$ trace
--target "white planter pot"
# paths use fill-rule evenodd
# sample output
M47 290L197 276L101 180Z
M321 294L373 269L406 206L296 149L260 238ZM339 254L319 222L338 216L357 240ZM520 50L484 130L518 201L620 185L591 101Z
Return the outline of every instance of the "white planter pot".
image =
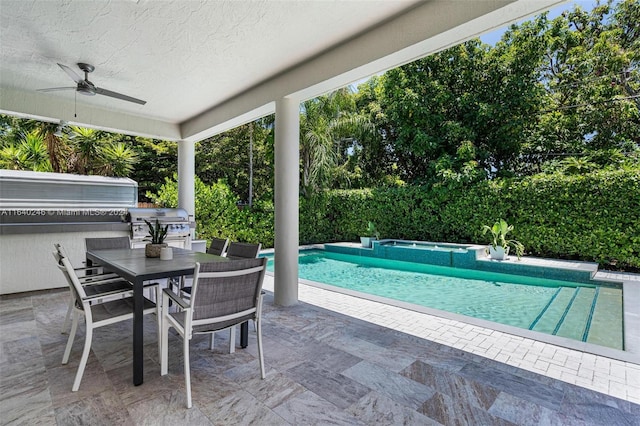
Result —
M156 244L148 243L145 247L145 253L146 257L152 258L156 258L160 257L161 253L161 249L164 248L169 247L167 243Z
M489 255L491 259L500 260L504 260L507 258L509 251L509 247L505 248L501 246L497 246L496 248L493 248L493 246L489 246Z
M371 248L372 246L372 242L377 239L375 238L377 237L360 237L362 247L367 248Z

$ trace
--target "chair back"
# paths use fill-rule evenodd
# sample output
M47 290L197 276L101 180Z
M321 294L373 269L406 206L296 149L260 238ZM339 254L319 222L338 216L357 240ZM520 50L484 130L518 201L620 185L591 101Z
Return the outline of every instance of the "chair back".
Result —
M64 249L60 246L56 245L57 250L52 252L54 258L58 267L65 277L69 286L76 303L76 306L83 309L83 299L87 297L83 287L75 271L68 258L64 253Z
M254 258L224 262L217 262L197 263L195 268L190 310L192 327L195 332L215 331L255 318L259 314L258 310L267 259L263 258Z
M55 247L57 252L57 256L53 255L59 263L59 265L62 265L62 259L65 258L69 261L69 264L71 264L69 259L69 255L68 254L62 245L58 243L54 243L54 247ZM74 270L74 275L78 276L77 275ZM74 269L73 267L71 268Z
M261 248L261 244L256 244L235 242L231 242L227 251L227 257L234 259L243 259L256 258L258 255Z
M211 242L211 244L207 250L207 253L210 254L221 256L223 255L226 249L229 242L229 238L223 239L217 238L213 238Z
M127 236L123 237L118 237L96 238L85 238L86 251L97 250L112 249L127 248L127 249L131 248L130 238Z

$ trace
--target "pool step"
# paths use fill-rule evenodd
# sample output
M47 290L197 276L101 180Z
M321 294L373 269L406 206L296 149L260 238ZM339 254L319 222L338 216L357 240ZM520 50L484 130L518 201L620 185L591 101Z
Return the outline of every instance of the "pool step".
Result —
M576 290L576 295L563 320L556 328L554 334L560 336L582 341L586 341L588 335L589 327L591 320L592 311L597 297L597 293L595 288L578 287Z
M582 341L592 342L593 338L588 337L592 334L591 327L600 322L599 318L606 314L606 308L604 302L599 303L599 288L579 287L573 288L561 287L532 323L529 329ZM611 293L608 297L615 298L615 294ZM605 304L610 307L611 301ZM605 309L597 309L602 305ZM598 316L593 315L598 311Z
M536 319L532 323L529 328L531 330L540 331L548 334L552 334L565 315L567 308L572 301L575 294L575 289L567 287L560 287L549 303L543 309Z
M624 350L623 343L623 323L622 319L623 315L622 306L622 293L617 289L606 287L600 287L599 295L595 307L588 336L586 342L614 348Z

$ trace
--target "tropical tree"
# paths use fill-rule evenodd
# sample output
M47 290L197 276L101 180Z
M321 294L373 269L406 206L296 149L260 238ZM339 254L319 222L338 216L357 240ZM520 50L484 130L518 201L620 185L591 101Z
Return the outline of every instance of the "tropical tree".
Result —
M138 160L133 171L128 177L138 182L139 201L149 201L147 193L157 193L167 178L171 178L177 171L177 143L175 142L123 135L118 135L116 141L123 143L132 148L136 154Z
M66 172L67 168L67 158L70 152L70 149L64 137L60 137L56 135L58 124L46 122L37 122L34 120L30 120L32 124L36 126L39 135L45 142L51 167L51 171L58 173Z
M74 126L70 126L73 136L70 144L73 148L73 151L68 159L68 170L75 173L87 175L90 174L100 174L96 172L103 166L104 162L101 153L101 147L104 143L99 132L93 129Z
M544 34L547 44L544 63L540 71L540 79L546 95L541 99L545 109L539 116L538 123L526 148L526 152L559 153L579 153L607 149L619 149L626 151L635 150L640 142L640 32L637 27L640 17L640 3L634 0L628 0L617 3L609 1L604 4L597 4L589 13L577 6L553 20Z
M121 142L111 142L102 148L102 155L105 162L103 168L102 168L106 175L120 177L127 177L134 171L134 167L138 159L137 155L132 148Z
M49 161L48 151L44 141L38 132L32 132L25 135L19 147L26 155L27 160L29 164L29 168L34 171L51 171L51 165Z
M273 188L273 116L269 116L235 128L200 142L196 146L196 173L203 182L210 184L223 180L239 198L243 202L247 202L251 199L272 199Z
M374 126L368 118L356 111L355 98L350 88L343 88L329 94L312 99L303 103L300 121L301 193L306 196L310 196L314 192L324 188L331 187L334 182L340 180L343 186L350 186L350 178L347 168L349 157L363 136L374 133Z
M535 98L539 88L535 71L541 55L540 47L533 42L525 47L512 43L505 43L494 50L475 39L387 72L379 80L375 92L386 123L382 137L388 141L395 156L402 180L410 182L431 182L437 174L437 163L441 158L454 158L461 150L474 151L477 166L494 175L508 173L510 161L519 154L522 134L527 132L532 122L526 118L536 109ZM540 31L532 25L520 33L511 35L512 39L519 41ZM469 167L468 162L462 162L459 167Z
M47 148L42 137L37 130L23 135L16 143L10 143L4 146L0 151L0 164L2 164L3 168L15 170L22 170L43 171L41 172L51 171Z
M526 22L511 26L494 47L472 40L390 71L361 87L364 94L359 98L359 104L377 126L380 138L368 146L373 157L387 162L377 166L387 172L395 166L401 180L412 183L454 180L461 182L490 177L510 176L537 172L541 163L550 159L614 149L626 152L640 150L640 77L639 73L640 47L639 35L640 3L633 0L598 4L588 13L577 7L550 21L546 13ZM364 169L371 173L375 168L375 162Z
M27 165L28 161L27 154L11 143L3 146L0 150L0 164L3 169L14 170L22 170L29 169Z

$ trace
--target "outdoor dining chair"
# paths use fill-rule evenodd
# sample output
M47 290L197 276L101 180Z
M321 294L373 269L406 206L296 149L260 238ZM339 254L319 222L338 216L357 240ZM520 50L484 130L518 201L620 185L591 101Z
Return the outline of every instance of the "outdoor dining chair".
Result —
M131 248L130 238L127 236L122 237L112 237L90 238L85 238L85 245L87 251L96 250L115 249L122 248Z
M84 314L86 327L84 348L72 388L73 393L78 391L88 358L92 342L94 329L133 318L133 296L122 297L122 291L118 290L101 292L89 295L90 285L82 285L76 271L71 264L68 258L60 255L59 251L54 251L53 255L59 268L65 276L74 299L72 326L62 360L63 366L68 363L76 332L78 327L79 317ZM158 306L148 299L144 298L143 314L157 313L158 323L158 344L161 344L160 333L160 310ZM110 299L109 296L118 296L118 299ZM158 353L162 353L160 346Z
M85 247L86 251L97 250L110 249L131 248L130 238L127 236L122 237L109 237L89 238L85 238ZM93 264L87 259L87 266L100 266Z
M233 259L256 258L260 251L261 247L260 243L256 244L248 243L235 242L231 242L228 247L226 257Z
M226 254L226 257L236 260L241 259L256 258L258 255L261 248L261 244L235 242L231 242L228 247ZM235 342L235 327L230 328L230 353L235 352L235 346L233 346L233 342ZM186 298L189 298L192 290L192 286L184 286L181 290L181 295ZM210 349L214 350L214 333L212 333L210 337ZM220 246L220 242L216 242L216 246ZM256 327L255 322L254 324L254 330ZM212 247L214 243L212 240ZM226 241L228 244L228 239Z
M98 266L92 267L73 267L74 271L80 282L85 288L86 293L91 296L99 294L105 294L105 298L124 297L132 294L132 288L130 283L124 280L113 273L104 273L102 267ZM70 293L68 308L62 328L61 333L66 333L70 325L72 312L75 299ZM59 264L63 257L68 258L65 249L57 242L54 246L56 250L54 256Z
M111 237L89 238L85 238L85 245L86 251L114 249L131 249L131 244L130 239L127 235L123 237ZM149 291L149 297L157 303L160 299L160 283L151 281L144 283L144 289Z
M209 247L206 252L209 254L211 254L219 256L223 256L228 245L230 239L213 238ZM190 297L192 286L185 285L187 279L191 279L194 277L191 275L180 277L179 289L182 294L182 296L187 298Z
M188 281L193 279L193 275L185 275L187 276L176 277L170 280L170 285L176 289L176 292L185 292L181 294L186 298L190 297L191 289L191 285L187 285ZM207 253L219 256L223 256L227 247L229 241L228 238L224 239L218 238L212 238L210 245L206 250Z
M207 253L220 256L224 256L226 250L229 243L229 238L224 239L218 238L212 238L211 243L208 249L207 248Z
M238 325L249 320L254 320L257 328L257 341L261 378L265 379L265 373L261 331L262 287L267 259L263 258L225 262L196 263L191 299L187 301L169 289L165 289L163 293L161 348L161 375L166 375L168 371L168 342L169 330L172 326L183 340L185 386L187 394L187 409L192 407L190 375L189 342L193 334L208 334ZM169 311L169 299L179 306L180 310L173 313Z

